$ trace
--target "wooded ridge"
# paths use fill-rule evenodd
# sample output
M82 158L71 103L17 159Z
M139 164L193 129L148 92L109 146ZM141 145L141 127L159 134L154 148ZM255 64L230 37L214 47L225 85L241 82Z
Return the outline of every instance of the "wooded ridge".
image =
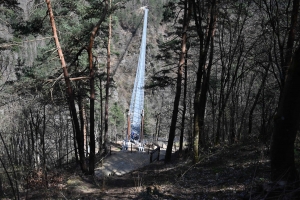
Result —
M78 198L85 194L71 185L77 181L85 187L95 187L95 191L89 191L95 199L118 199L123 198L148 199L239 199L243 198L272 199L297 199L299 195L300 143L299 137L300 113L300 89L299 0L225 0L56 0L0 0L0 173L0 197L9 199L52 198ZM134 145L139 142L139 150L155 151L156 146L163 152L162 159L120 177L99 177L96 172L100 170L100 165L128 147L130 136ZM139 59L145 9L149 10L148 17L145 64L145 80L141 135L134 135L130 127L130 106ZM38 192L41 188L51 191L59 190L52 195L44 191ZM140 161L136 160L134 152L131 158L135 163ZM125 195L115 192L123 188ZM114 195L109 197L107 191Z

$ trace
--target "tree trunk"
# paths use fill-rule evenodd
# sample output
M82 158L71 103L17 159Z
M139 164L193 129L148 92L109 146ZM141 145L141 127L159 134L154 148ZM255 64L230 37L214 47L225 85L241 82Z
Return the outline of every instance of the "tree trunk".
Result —
M107 71L106 88L105 105L105 109L104 126L104 144L104 148L105 154L108 150L107 144L108 126L108 111L109 97L110 79L110 66L111 62L110 57L110 48L111 30L111 25L109 25L108 41L107 50ZM110 19L111 21L111 17L110 15Z
M15 188L14 185L12 182L12 179L10 177L9 173L8 173L4 164L0 158L0 160L2 164L2 166L4 169L10 182L11 187L13 191L13 193L15 197L15 199L20 199L19 192L19 187L17 179L17 177L14 165L11 158L9 151L5 142L1 133L0 131L0 138L3 144L5 151L6 155L8 158L8 162L11 168L12 168L14 183L15 181ZM16 188L16 193L15 191Z
M257 105L261 94L264 87L265 87L265 83L267 79L268 75L269 67L270 69L270 63L267 67L263 76L261 84L257 93L255 97L253 105L251 107L248 118L248 132L247 136L250 137L252 133L252 128L253 114L255 109Z
M186 105L187 89L187 77L188 79L187 72L187 59L186 59L185 59L184 76L184 86L183 103L183 109L182 113L181 130L180 137L179 148L179 152L181 155L183 148L183 142L185 126L185 121L186 109ZM186 57L187 58L187 54Z
M30 128L30 132L31 144L31 151L29 151L30 153L30 158L29 156L31 167L34 167L35 163L34 158L35 152L34 154L35 150L35 145L34 134L33 127L31 119L29 123Z
M209 62L207 68L203 68L203 79L199 101L199 106L197 112L199 116L198 120L200 121L198 122L199 128L199 140L198 145L202 145L203 147L207 144L206 143L203 132L204 132L204 120L206 107L207 99L207 92L209 87L209 83L211 70L213 58L214 48L213 40L214 36L214 29L215 29L214 25L216 20L214 14L213 14L210 16L215 18L210 20L214 21L213 22L213 24L211 28L213 28L212 32L211 33L210 49Z
M184 11L183 28L181 46L181 51L179 61L177 76L176 89L172 118L170 127L168 143L166 151L165 159L165 163L171 161L172 148L174 139L175 137L177 118L179 109L179 105L181 93L182 77L182 73L184 66L185 62L186 48L187 36L187 32L189 25L191 13L191 7L192 5L191 0L185 0Z
M200 8L196 9L196 5L194 3L194 16L196 24L198 31L198 36L200 40L200 47L199 51L200 53L198 65L197 77L195 89L194 104L194 136L193 140L194 144L193 145L194 157L193 159L195 164L199 161L199 146L201 142L202 144L201 131L203 125L207 96L208 85L211 67L212 63L213 43L213 37L215 28L216 12L216 0L212 0L210 7L210 15L208 31L206 39L204 35L202 28L202 20ZM207 59L208 51L211 45L211 50L210 54L209 63L206 70L205 68ZM203 82L201 86L201 84L203 78ZM199 14L199 16L196 15Z
M159 128L160 118L161 113L157 113L159 114L156 114L156 124L155 133L153 139L153 141L157 141L158 139L158 132Z
M72 115L72 113L69 105L69 109L71 118L72 129L73 135L73 139L74 137L73 143L75 155L75 159L77 164L79 163L78 155L78 151L77 151L78 149L76 145L76 139L75 141L76 135L76 134L74 122Z
M232 95L232 102L229 109L230 114L229 119L229 140L230 144L234 144L236 141L236 137L235 122L236 124L235 119L235 111L237 102L234 101L234 95Z
M95 84L94 86L95 75L93 57L92 49L93 49L94 42L96 35L99 30L100 26L105 19L107 11L108 11L107 1L105 1L106 7L99 20L92 30L91 34L87 51L88 51L89 68L90 72L90 123L90 144L89 165L89 173L90 175L94 174L95 160L95 109Z
M160 136L161 128L161 123L162 119L161 114L160 112L158 119L158 128L156 140L157 142ZM161 111L163 109L164 105L164 94L163 94L162 98Z
M83 100L81 95L79 93L78 101L79 117L81 128L81 133L83 137L84 145L84 151L87 151L87 149L86 146L87 146L86 139L87 139L86 137L87 131L86 118L85 118L86 116L84 106ZM85 155L87 156L87 152L86 153Z
M43 169L44 173L43 176L46 188L48 188L48 180L46 164L46 154L45 141L46 125L46 105L44 105L43 114L43 129L41 139L42 146L43 158Z
M291 65L288 70L287 77L283 90L281 98L279 102L278 109L277 113L274 118L275 128L273 135L271 146L271 170L272 180L276 181L281 180L285 181L292 182L299 180L299 176L297 170L295 166L294 155L294 144L297 132L299 128L300 120L300 95L299 91L300 85L300 47L298 47L295 53L293 61Z
M64 57L59 41L58 37L52 9L51 5L50 0L45 0L46 2L49 14L51 26L52 27L53 35L55 42L57 50L61 63L65 80L66 86L66 91L71 112L74 124L76 135L76 139L77 141L80 160L80 164L82 172L86 172L87 170L85 160L84 152L84 148L83 137L80 131L80 129L77 114L72 87L70 80L69 75Z
M296 35L295 36L296 32L297 26L299 26L297 23L298 14L299 10L299 0L293 0L293 7L291 17L291 25L289 29L288 38L286 49L286 53L284 62L282 68L283 68L282 71L283 75L282 78L283 78L282 82L283 84L286 78L287 70L291 63L292 62L293 52L294 43Z
M102 148L103 140L103 102L102 87L102 80L103 79L99 78L99 84L100 92L99 90L100 96L100 126L99 141L99 153L101 152L103 147Z

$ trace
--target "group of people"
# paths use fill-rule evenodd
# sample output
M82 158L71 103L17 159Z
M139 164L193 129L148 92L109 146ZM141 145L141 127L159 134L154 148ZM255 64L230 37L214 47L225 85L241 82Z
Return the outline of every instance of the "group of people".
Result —
M137 133L131 132L130 139L130 141L126 140L123 141L123 150L128 150L128 148L131 143L132 141L132 143L136 143L139 138L139 134ZM144 151L144 143L143 145L140 141L139 143L138 141L139 151Z
M130 136L131 141L135 141L139 139L139 134L137 133L131 132L131 138Z

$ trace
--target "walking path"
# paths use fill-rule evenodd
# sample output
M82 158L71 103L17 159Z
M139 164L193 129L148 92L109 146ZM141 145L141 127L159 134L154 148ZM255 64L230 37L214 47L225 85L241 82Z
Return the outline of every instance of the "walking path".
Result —
M131 149L131 145L129 145L129 147L127 151L122 150L116 146L112 146L111 151L111 155L108 155L103 161L103 165L98 164L96 167L95 171L95 175L98 177L115 175L120 176L127 173L142 167L146 165L150 164L150 154L148 154L148 147L145 148L144 152L138 151L138 146L133 144L132 147L132 152ZM165 158L164 157L165 153L165 149L161 148L160 153L160 160ZM150 153L151 151L153 149L150 149Z

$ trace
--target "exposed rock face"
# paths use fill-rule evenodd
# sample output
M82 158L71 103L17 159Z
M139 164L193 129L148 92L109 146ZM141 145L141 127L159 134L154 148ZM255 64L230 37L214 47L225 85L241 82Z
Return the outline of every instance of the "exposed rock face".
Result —
M122 19L117 19L113 27L111 69L116 88L111 88L110 104L117 102L124 111L129 108L129 107L138 61L142 31L142 23L134 25L130 24L122 25ZM51 38L44 39L40 36L34 37L25 37L20 41L16 42L12 34L13 31L7 22L0 20L0 41L6 40L8 44L13 43L18 44L16 45L4 50L0 50L0 92L1 90L1 86L6 81L11 81L16 80L15 69L18 64L18 60L22 63L22 67L29 67L33 65L39 51L39 47L43 47ZM155 57L158 51L158 46L157 41L159 37L165 39L164 34L166 30L166 25L159 25L157 21L155 27L153 24L153 17L156 17L150 12L149 19L152 23L148 24L147 46L146 61L146 82L152 72L156 71L163 64L157 63ZM155 110L160 109L162 96L160 94L149 91L145 91L145 106L148 113L145 115L149 117L147 120L151 127L155 127L155 123L154 114ZM138 21L143 18L143 13L138 7L142 5L142 1L136 1L135 3L128 1L125 6L128 7L126 15L129 19L133 14ZM23 17L25 20L29 19L30 15L33 12L34 0L19 0L19 6L22 10ZM101 56L101 63L106 66L106 58ZM168 96L166 92L164 90L164 99ZM45 23L49 22L46 18ZM105 68L100 70L105 70ZM97 52L98 50L93 51Z
M0 21L0 39L6 41L4 44L7 48L1 51L0 52L0 68L1 72L0 81L3 84L4 81L9 81L16 80L15 71L15 67L18 66L18 60L23 63L23 67L31 67L38 53L38 48L45 45L45 41L39 36L34 38L30 37L24 37L21 42L16 42L12 39L14 38L12 33L13 31L8 23L4 21ZM21 13L26 21L29 17L31 11L30 11L35 1L29 0L19 0L19 6L21 9Z
M0 19L0 38L6 40L8 40L12 39L12 36L9 30L8 24L4 21L1 21Z
M23 9L23 16L26 21L29 18L30 12L31 9L34 4L34 1L32 0L19 0L19 7Z
M4 20L0 20L0 42L1 40L0 46L4 46L4 48L0 48L0 123L4 125L1 126L1 130L5 130L6 128L10 126L11 117L12 117L16 114L18 109L21 109L19 104L14 99L21 99L24 97L18 97L11 89L7 92L3 92L3 85L8 82L17 80L15 68L18 67L31 67L37 55L38 51L38 47L45 45L45 43L40 36L33 38L26 37L22 38L22 41L18 40L14 41L13 31L9 23ZM19 0L20 13L26 21L29 17L30 11L34 3L34 0ZM22 66L18 65L22 62Z

